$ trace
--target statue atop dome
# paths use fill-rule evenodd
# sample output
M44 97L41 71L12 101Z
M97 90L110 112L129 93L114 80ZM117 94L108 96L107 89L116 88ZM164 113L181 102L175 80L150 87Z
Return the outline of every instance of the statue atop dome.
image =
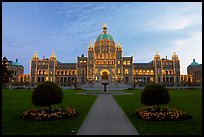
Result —
M106 21L103 26L103 33L107 33L107 28Z

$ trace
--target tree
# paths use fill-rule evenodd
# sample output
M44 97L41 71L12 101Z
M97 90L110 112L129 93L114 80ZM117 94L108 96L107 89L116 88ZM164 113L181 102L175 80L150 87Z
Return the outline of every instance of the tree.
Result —
M2 84L3 86L10 82L10 80L12 77L12 71L8 69L8 68L4 62L2 64L2 75L1 73L2 77Z
M145 87L142 92L141 97L141 102L142 104L150 106L151 105L156 105L158 111L159 109L160 111L159 104L165 104L169 103L169 94L167 88L159 84L155 83L151 84L150 84Z
M61 88L56 84L52 82L48 81L44 82L40 84L33 90L32 97L32 101L33 105L40 106L48 106L49 108L50 113L52 112L51 105L58 104L60 104L62 102L63 98L63 92Z

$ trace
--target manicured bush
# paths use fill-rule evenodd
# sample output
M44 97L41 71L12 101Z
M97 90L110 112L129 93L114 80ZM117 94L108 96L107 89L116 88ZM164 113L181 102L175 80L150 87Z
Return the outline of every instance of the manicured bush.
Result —
M40 106L49 106L49 110L51 114L51 105L58 104L60 104L62 102L63 98L63 92L61 88L56 84L52 82L48 81L44 82L40 84L33 90L32 97L32 101L33 105Z
M152 105L156 105L157 107L158 112L159 110L159 104L165 104L169 103L169 94L167 88L157 83L153 83L151 84L150 84L144 87L143 92L142 90L141 100L140 100L142 104L150 106Z

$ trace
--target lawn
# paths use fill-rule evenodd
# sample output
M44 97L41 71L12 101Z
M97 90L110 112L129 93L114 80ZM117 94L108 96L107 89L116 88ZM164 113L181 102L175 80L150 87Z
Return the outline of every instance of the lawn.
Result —
M79 111L79 116L78 116L74 118L54 121L30 121L22 119L20 119L20 116L24 111L35 108L40 108L33 105L32 104L31 100L32 90L19 89L11 90L7 89L3 89L2 94L2 134L5 135L75 135L80 127L85 118L94 102L96 98L96 96L88 95L80 95L75 93L79 92L83 92L82 91L70 90L64 90L64 98L62 103L60 104L54 105L51 107L65 107L70 106L74 108L78 113Z
M141 107L144 106L140 101L141 94L141 90L127 90L127 92L134 93L133 95L113 96L126 114L137 130L141 135L202 135L202 91L200 90L169 90L170 97L170 101L168 105L170 108L174 107L180 109L193 116L193 119L182 121L174 121L170 122L154 121L156 122L150 121L146 121L135 118L132 114L136 109Z

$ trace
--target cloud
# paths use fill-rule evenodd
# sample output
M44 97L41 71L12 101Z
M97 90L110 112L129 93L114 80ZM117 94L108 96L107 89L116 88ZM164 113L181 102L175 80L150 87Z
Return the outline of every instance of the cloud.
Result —
M173 50L174 48L177 52L178 57L179 55L180 61L181 70L183 74L187 74L187 66L191 63L193 59L197 59L196 60L200 65L202 62L202 31L198 31L200 32L193 32L189 33L189 36L191 37L184 39L179 39L173 42L174 44L172 48Z
M200 14L201 8L201 4L197 4L189 3L190 4L184 3L180 3L174 6L173 7L170 3L169 7L168 5L162 5L165 7L157 13L154 17L155 18L150 18L150 20L144 24L151 30L156 31L172 31L184 29L190 27L194 25L200 25L202 22L202 14Z

